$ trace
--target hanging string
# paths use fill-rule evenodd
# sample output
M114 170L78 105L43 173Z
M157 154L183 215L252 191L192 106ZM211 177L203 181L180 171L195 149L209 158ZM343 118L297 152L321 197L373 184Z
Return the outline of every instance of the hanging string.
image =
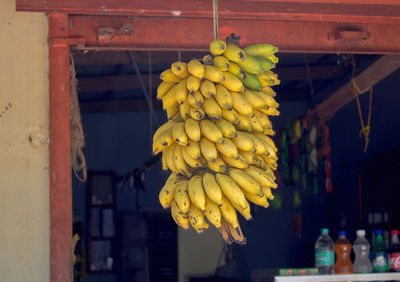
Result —
M356 64L354 55L352 55L352 65L353 69L352 78L351 82L352 82L353 93L354 93L357 104L361 127L361 129L359 135L361 139L363 135L365 140L364 153L366 152L369 144L369 137L371 129L370 124L371 120L372 108L372 104L373 88L372 86L368 89L361 90L356 82L355 78L356 68ZM369 106L368 111L367 124L365 125L363 116L361 106L359 99L359 95L360 95L368 91L369 89Z
M218 0L213 0L213 17L214 33L214 39L217 39L218 37Z
M307 56L308 55L304 54L304 58L305 64L307 75L310 91L311 97L315 96L314 95L314 90L311 76L310 69L308 61Z
M149 75L149 109L150 117L149 115L150 127L150 144L152 144L153 128L153 104L152 97L153 99L152 88L152 58L151 51L149 51L148 54L149 59L148 61L148 65L149 71L148 69Z
M182 62L182 55L180 50L178 50L178 61L181 62Z

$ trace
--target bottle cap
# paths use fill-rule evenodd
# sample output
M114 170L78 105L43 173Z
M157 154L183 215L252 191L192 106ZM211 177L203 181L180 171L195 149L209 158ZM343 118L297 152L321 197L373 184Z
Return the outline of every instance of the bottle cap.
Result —
M322 228L321 230L321 234L329 234L329 229L327 228Z
M359 236L365 236L366 235L366 231L364 230L357 230L356 235Z
M391 233L389 234L394 235L399 235L399 230L391 230Z
M339 231L338 234L338 236L346 236L347 234L347 232L342 230L343 231Z
M375 234L378 235L382 235L383 233L384 232L380 229L376 229L378 230L375 230Z

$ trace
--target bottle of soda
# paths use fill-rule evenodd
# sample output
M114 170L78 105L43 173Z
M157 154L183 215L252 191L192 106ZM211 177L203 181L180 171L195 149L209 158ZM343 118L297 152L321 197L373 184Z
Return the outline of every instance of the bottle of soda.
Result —
M334 264L334 245L332 240L329 234L329 229L323 228L321 230L321 234L318 238L315 245L315 266L318 270L318 274L333 274Z
M371 262L369 258L370 245L368 241L365 237L366 233L365 230L357 230L356 234L357 238L353 244L353 248L355 255L355 259L353 267L354 272L357 273L368 273L372 272L372 266Z
M335 243L334 245L334 249L336 254L336 262L334 268L334 273L337 274L349 274L353 273L353 266L351 260L350 261L351 244L346 237L346 231L341 231L338 233L339 237Z
M390 267L389 265L388 254L385 245L385 243L382 236L383 232L383 231L379 229L375 231L375 239L371 252L371 257L373 268L373 272L385 272L389 271Z
M399 230L392 230L391 233L391 240L389 252L390 268L391 271L396 272L400 272L400 244L398 234L399 236Z

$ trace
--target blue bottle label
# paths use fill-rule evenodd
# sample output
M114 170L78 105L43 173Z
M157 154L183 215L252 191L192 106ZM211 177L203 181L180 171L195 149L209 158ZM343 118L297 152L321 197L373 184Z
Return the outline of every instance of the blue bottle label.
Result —
M317 267L327 265L333 265L334 263L334 252L332 251L325 250L323 251L316 251L315 254L315 266Z

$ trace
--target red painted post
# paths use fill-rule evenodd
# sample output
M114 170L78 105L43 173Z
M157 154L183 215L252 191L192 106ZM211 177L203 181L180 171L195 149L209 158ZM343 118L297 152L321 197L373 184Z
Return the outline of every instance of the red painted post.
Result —
M72 213L72 198L71 183L70 160L70 100L69 45L66 41L56 39L68 35L68 16L65 14L50 14L49 47L49 52L50 116L50 224L51 228L50 243L50 262L51 282L72 282L71 269Z

